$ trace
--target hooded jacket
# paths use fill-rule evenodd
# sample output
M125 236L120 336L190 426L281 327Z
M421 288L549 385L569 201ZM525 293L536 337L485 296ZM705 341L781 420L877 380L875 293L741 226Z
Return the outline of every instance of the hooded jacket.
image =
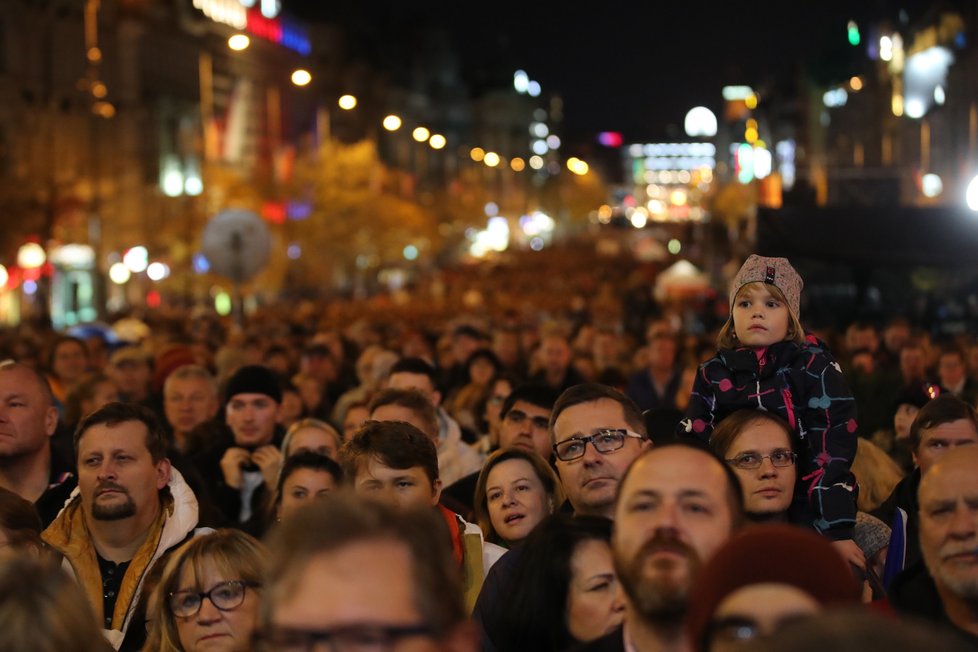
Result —
M852 539L856 513L856 481L850 470L857 448L857 427L855 402L839 366L821 341L809 335L803 344L787 341L775 343L758 353L754 348L721 349L717 355L700 366L685 417L678 426L678 435L695 437L708 444L714 427L726 416L739 409L758 409L776 414L785 420L795 433L793 445L799 454L795 498L805 497L813 526L823 534L834 540Z
M161 492L162 507L159 518L152 525L147 539L135 554L126 571L115 603L111 629L102 631L116 650L121 646L138 600L146 573L163 555L183 542L193 533L198 521L198 506L196 498L178 470L172 469L167 489ZM64 556L63 565L79 582L100 622L104 622L102 578L94 546L81 507L80 489L76 488L55 520L42 534L42 538Z

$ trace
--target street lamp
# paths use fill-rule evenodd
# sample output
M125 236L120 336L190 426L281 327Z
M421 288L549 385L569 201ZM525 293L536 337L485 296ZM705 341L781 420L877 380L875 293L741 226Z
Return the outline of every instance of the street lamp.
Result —
M46 261L46 254L43 248L38 243L28 242L20 247L17 254L17 263L21 268L28 269L35 269L41 267Z
M353 95L345 94L338 99L338 105L341 109L346 110L351 110L357 106L357 99Z
M412 135L415 141L420 142L424 142L429 139L430 133L427 128L419 126L413 130Z
M291 80L294 85L302 87L308 85L312 79L311 73L304 69L296 69L291 76Z
M250 39L246 34L237 33L228 38L228 46L231 50L238 51L242 51L249 47L250 43Z
M397 116L392 114L385 117L382 124L385 129L389 131L396 131L400 128L402 124L402 120Z

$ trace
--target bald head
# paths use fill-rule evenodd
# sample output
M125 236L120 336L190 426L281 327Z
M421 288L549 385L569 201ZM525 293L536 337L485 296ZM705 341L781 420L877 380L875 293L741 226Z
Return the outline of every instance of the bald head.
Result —
M950 450L924 474L919 489L920 547L926 565L936 584L947 612L953 617L955 604L974 603L978 600L978 446L968 446Z
M10 360L0 363L0 373L5 374L16 374L16 378L20 378L33 385L30 389L35 391L39 399L46 408L54 405L54 397L49 383L44 375L32 367Z

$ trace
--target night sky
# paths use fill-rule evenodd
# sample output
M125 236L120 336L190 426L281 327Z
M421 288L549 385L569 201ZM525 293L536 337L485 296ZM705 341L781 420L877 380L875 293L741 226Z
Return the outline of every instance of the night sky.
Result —
M850 17L863 27L864 45L869 24L885 18L897 26L902 9L910 26L940 6L962 7L973 12L973 2L926 2L914 0L862 0L846 2L781 1L777 2L676 2L603 0L591 3L511 2L400 3L365 0L338 3L325 0L284 0L285 10L310 19L322 19L347 25L361 51L358 55L379 64L409 56L413 33L423 25L440 25L449 32L462 58L464 75L474 90L510 77L520 67L542 84L544 92L557 92L564 97L566 142L592 142L597 131L622 131L627 143L681 136L683 116L690 107L701 104L718 111L721 104L721 87L730 83L790 89L790 83L802 69L828 82L844 79L866 63L865 49L848 45L846 29Z

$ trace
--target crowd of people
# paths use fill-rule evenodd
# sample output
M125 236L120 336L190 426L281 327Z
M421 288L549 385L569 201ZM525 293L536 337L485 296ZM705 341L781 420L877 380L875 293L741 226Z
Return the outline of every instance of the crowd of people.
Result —
M240 326L206 313L120 320L113 331L76 329L73 333L10 330L0 340L0 650L243 651L247 650L686 651L849 649L978 649L978 446L978 342L967 336L938 342L906 320L852 324L840 335L803 327L802 279L786 259L751 256L739 269L714 323L663 308L634 289L627 272L548 274L549 296L535 308L486 289L527 281L520 271L468 290L453 284L431 290L431 304L392 297L255 313Z

